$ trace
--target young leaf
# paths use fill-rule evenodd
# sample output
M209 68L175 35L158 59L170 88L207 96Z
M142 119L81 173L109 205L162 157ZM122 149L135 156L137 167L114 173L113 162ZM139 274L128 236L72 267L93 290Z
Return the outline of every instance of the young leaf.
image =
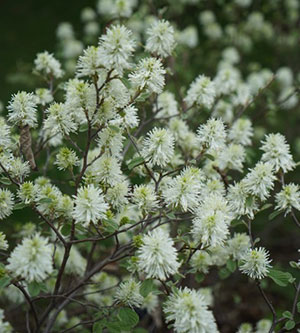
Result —
M284 272L274 269L270 269L268 276L278 285L284 287L288 285L293 277L290 273L286 272Z
M226 268L232 273L236 270L236 262L230 259L229 259L226 264Z
M294 328L295 326L295 322L292 320L288 320L285 324L285 329L290 330Z
M149 293L155 289L156 289L154 283L153 284L153 280L150 279L146 279L146 281L145 279L141 285L140 290L140 294L144 297L146 297Z
M139 321L139 317L134 310L133 310L129 308L121 308L118 316L120 320L122 323L123 327L128 327L132 328L137 325Z
M269 216L269 221L271 221L272 220L280 214L283 212L281 211L277 211L279 210L272 212Z
M282 314L282 316L289 319L293 319L293 316L291 312L289 311L284 311Z
M133 159L132 160L128 165L128 169L131 170L137 166L142 164L144 162L144 158L142 157L138 157Z

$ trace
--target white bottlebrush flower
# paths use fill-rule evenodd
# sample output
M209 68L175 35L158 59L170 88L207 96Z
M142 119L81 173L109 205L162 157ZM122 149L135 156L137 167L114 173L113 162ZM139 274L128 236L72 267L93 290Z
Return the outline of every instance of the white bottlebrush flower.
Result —
M194 26L188 26L183 30L179 32L176 33L176 39L178 43L184 46L186 46L190 48L193 48L197 46L198 44L198 31L196 27Z
M230 257L230 252L229 254L228 247L224 244L220 245L218 245L213 247L209 247L209 251L211 258L212 265L215 265L219 267L223 266L226 264Z
M68 39L61 43L62 50L61 55L66 59L71 61L68 63L72 72L75 70L75 58L77 58L82 52L84 47L82 42L80 40L72 39Z
M59 152L56 156L56 160L55 163L58 167L59 170L62 170L71 169L79 164L79 160L75 152L72 150L66 147L62 147Z
M228 139L237 144L240 144L245 146L251 144L251 139L253 135L253 129L252 124L250 120L246 118L241 118L237 120L236 120L233 124L229 131L228 135Z
M215 85L214 82L212 82L210 78L205 76L206 75L199 75L191 84L186 96L185 100L188 106L196 105L198 106L202 106L207 108L211 108L214 102L216 95Z
M14 205L14 196L9 190L5 189L0 189L0 218L1 220L11 215Z
M146 43L145 49L149 52L156 54L164 58L170 56L175 46L174 32L173 28L168 21L164 20L160 20L153 23L150 28L147 29L147 35L148 37Z
M172 134L169 130L157 128L155 127L152 131L148 132L147 136L144 140L142 149L141 153L145 160L150 162L151 165L157 165L161 167L165 167L170 161L174 154L174 138Z
M77 123L82 124L86 122L86 117L85 112L88 112L90 119L95 112L96 108L96 94L94 85L88 83L84 81L76 79L72 79L67 82L65 86L66 94L66 100L65 104L67 112L69 112Z
M256 329L255 333L268 333L270 330L272 325L272 321L268 319L263 319L259 321L258 321L256 325Z
M136 0L99 0L97 8L99 13L103 15L108 15L114 17L129 17L132 15L133 9L136 6L137 2Z
M45 130L50 132L52 137L53 136L58 133L65 134L63 135L68 135L72 132L75 132L77 128L77 125L74 120L66 104L60 103L54 103L49 106L49 107L46 111L46 112L48 116L44 123L44 128Z
M107 154L117 158L120 157L123 146L124 137L121 130L116 130L109 127L107 127L100 131L98 135L98 147L100 151L105 151Z
M75 207L73 212L73 216L76 222L80 222L86 227L92 222L97 223L98 220L105 217L105 214L108 208L108 204L104 200L102 192L100 188L97 188L93 185L90 185L79 188L77 195L73 198L75 198Z
M159 300L158 295L157 295L152 292L150 292L144 299L142 306L143 309L146 309L149 314L154 313L155 309L157 309L159 305Z
M250 248L251 246L250 240L249 236L245 233L235 233L233 237L232 238L228 240L227 245L228 243L228 250L229 252L232 256L234 260L238 260L242 259L242 258Z
M219 119L210 118L205 124L200 125L200 126L197 131L197 137L198 141L202 147L206 147L206 148L214 150L218 150L224 147L227 133L223 122Z
M73 207L74 209L73 201L71 197L65 194L61 196L58 202L57 208L57 212L58 217L62 217L69 220L72 219L73 215Z
M51 103L53 101L53 97L50 90L49 89L41 88L40 88L35 90L35 94L37 98L37 103L40 104L44 106L47 104Z
M219 166L221 170L227 169L232 170L237 170L241 172L243 171L243 164L245 160L246 156L245 148L241 145L232 143L227 146L221 151L219 156L217 159Z
M180 175L179 175L167 182L166 187L163 191L163 196L166 203L175 207L180 206L184 211L195 208L199 202L199 197L204 178L201 172L198 168L187 168L182 171Z
M92 76L98 74L100 67L99 51L97 47L93 46L89 46L88 48L84 50L83 55L79 57L76 69L76 75L77 77L88 76Z
M48 239L43 237L38 233L37 233L31 237L25 238L23 239L21 244L17 245L13 251L8 259L9 264L5 267L16 277L20 276L25 279L29 283L33 281L40 282L44 280L51 274L53 270L52 261L52 254L53 250L51 245L48 243Z
M201 193L200 198L205 198L211 195L213 195L224 196L226 192L225 187L225 186L222 180L216 179L207 179L201 189Z
M209 268L212 264L212 262L211 257L209 253L203 250L197 250L193 255L191 258L190 265L191 263L191 267L202 273L207 274L209 270Z
M84 27L84 34L89 37L94 37L98 36L99 32L100 32L100 28L99 23L95 21L90 21L92 22L87 22Z
M300 211L300 193L299 186L295 184L291 183L290 184L284 185L282 189L279 193L277 193L275 197L276 205L275 209L283 210L287 213L289 213L293 207L294 208Z
M162 64L161 60L153 57L143 58L138 64L134 72L129 75L129 79L133 86L139 90L147 89L151 93L161 93L165 84L165 80L164 76L166 72Z
M230 213L225 199L219 195L212 195L205 197L203 202L195 209L192 230L192 234L195 240L205 246L207 245L210 246L222 245L227 237L229 233L229 224L233 218Z
M273 189L274 183L276 179L273 173L273 166L269 163L258 162L254 168L249 170L250 171L244 179L244 184L246 191L260 198L260 200L264 200L268 198L270 194L270 190Z
M133 128L137 127L139 123L138 110L134 105L128 105L124 110L124 118L123 116L124 125L128 127L129 128Z
M127 194L128 196L129 189L128 182L126 181L121 181L123 182L119 182L112 187L110 187L107 191L106 195L106 199L115 209L119 209L121 208L128 203Z
M261 247L253 249L249 249L245 254L242 259L242 263L239 269L245 274L249 276L254 279L261 279L265 277L268 273L269 271L271 261L269 258L269 254L267 250L262 247Z
M23 91L12 96L12 98L9 103L8 108L9 113L8 114L8 120L14 124L20 126L25 126L27 125L32 128L36 127L37 121L37 103L36 98L33 93L27 93Z
M226 62L233 65L234 64L238 63L240 60L240 56L237 49L233 47L228 47L222 51L222 56L225 62Z
M30 173L30 166L28 161L25 161L25 162L19 157L12 157L10 160L10 164L8 168L7 169L12 177L17 179L22 180L27 177Z
M60 190L57 187L50 184L48 184L44 186L40 188L39 189L37 185L36 193L35 202L36 200L38 210L44 214L48 215L52 215L52 216L57 214L57 207L62 195Z
M140 307L142 304L144 300L143 296L141 295L139 290L140 290L141 283L136 281L131 278L131 279L121 283L117 290L115 294L115 298L118 302L131 307Z
M178 112L178 107L177 102L173 93L167 91L163 91L157 98L157 109L156 106L153 109L153 111L157 111L156 117L169 117L174 116L179 113Z
M233 111L233 107L232 103L227 102L223 100L219 100L215 105L213 109L212 116L215 118L220 118L226 123L230 124L232 121L234 115Z
M296 166L292 156L290 153L290 148L286 141L285 137L278 133L276 134L272 134L266 135L265 141L262 142L261 150L265 151L262 157L262 161L270 163L274 168L275 172L278 172L280 168L285 172L292 170Z
M108 155L110 154L105 154L94 164L95 170L95 179L99 182L104 184L107 185L113 186L122 180L122 173L119 161L115 157Z
M45 52L39 53L38 53L36 58L34 61L35 66L35 70L43 75L55 78L59 78L63 76L63 71L62 71L60 62L51 54L46 51Z
M6 239L6 235L2 232L0 232L0 250L7 250L9 246L8 247L8 243Z
M242 83L240 84L239 84L236 90L234 95L232 97L232 101L233 105L238 106L244 106L248 104L251 100L252 97L251 92L249 87L246 83Z
M253 333L253 326L249 323L242 323L236 333Z
M33 203L36 197L37 191L37 187L30 181L29 181L21 184L18 191L18 197L26 204L28 204Z
M120 74L122 74L124 69L130 68L130 64L129 61L135 48L135 43L132 36L132 32L122 25L115 25L106 30L106 34L101 36L99 42L99 58L104 66L109 70L114 69Z
M11 145L11 140L10 127L6 122L4 118L0 117L0 148L3 149L3 148L8 149Z
M97 17L97 15L93 8L89 7L86 7L82 9L80 16L81 20L84 22L94 21Z
M150 185L140 185L134 187L134 190L132 198L133 203L135 203L139 209L146 213L152 211L156 208L158 207L158 199L154 190Z
M57 29L56 32L57 38L63 41L73 39L74 37L74 31L72 25L68 22L63 22L59 24Z
M174 241L169 236L165 230L158 228L153 231L142 237L143 244L138 250L137 254L138 258L138 266L141 271L145 273L147 278L154 278L162 280L166 280L170 276L174 275L178 270L180 264L178 261L176 248L174 246Z
M237 69L230 65L227 65L218 70L217 74L214 80L216 88L217 94L218 95L222 95L222 94L226 95L231 93L235 91L237 88L239 83L240 77L240 73Z
M178 333L218 333L218 331L213 314L208 308L208 306L202 294L198 291L190 289L186 287L184 289L180 289L172 293L164 304L163 309L167 322L171 322L175 332Z

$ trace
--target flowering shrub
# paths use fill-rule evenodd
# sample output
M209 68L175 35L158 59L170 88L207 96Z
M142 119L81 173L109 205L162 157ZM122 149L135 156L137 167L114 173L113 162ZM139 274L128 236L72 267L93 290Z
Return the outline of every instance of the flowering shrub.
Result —
M290 144L282 133L270 133L267 121L265 128L255 126L255 116L263 117L266 108L272 111L270 119L297 110L299 85L292 68L278 66L275 58L269 71L251 52L262 43L278 48L285 44L292 49L297 44L296 25L299 20L298 1L285 1L282 13L278 1L266 1L266 8L259 8L250 0L218 1L208 10L208 4L192 0L167 3L166 8L151 1L119 0L99 0L96 10L87 7L81 13L84 29L83 41L77 40L71 24L63 23L57 29L58 53L53 54L46 51L38 53L32 64L36 91L20 91L13 94L0 121L0 217L3 230L0 234L1 263L0 278L1 297L8 305L0 313L0 332L176 332L180 333L253 332L257 333L295 331L299 326L299 260L293 256L282 261L273 256L268 234L268 225L278 228L299 228L300 190L292 177L298 165L291 153ZM256 324L239 321L238 326L231 328L220 314L230 310L218 304L229 278L247 284L257 291L257 299L248 301L252 308L262 304ZM191 26L178 21L178 14L183 17L196 10L200 11ZM276 304L281 291L276 284L290 293L290 302ZM13 305L22 316L9 318ZM235 307L243 307L237 294Z

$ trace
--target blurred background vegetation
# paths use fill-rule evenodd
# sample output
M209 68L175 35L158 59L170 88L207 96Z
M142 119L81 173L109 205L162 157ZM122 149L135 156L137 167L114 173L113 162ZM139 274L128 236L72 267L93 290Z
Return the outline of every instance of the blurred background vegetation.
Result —
M50 52L55 52L56 38L55 31L59 23L66 21L71 23L77 32L80 28L80 12L83 7L96 5L94 0L74 0L70 1L58 0L45 1L47 0L1 0L0 5L0 99L6 105L12 93L27 86L21 77L15 75L20 68L23 73L23 69L32 66L33 61L37 53L46 50Z

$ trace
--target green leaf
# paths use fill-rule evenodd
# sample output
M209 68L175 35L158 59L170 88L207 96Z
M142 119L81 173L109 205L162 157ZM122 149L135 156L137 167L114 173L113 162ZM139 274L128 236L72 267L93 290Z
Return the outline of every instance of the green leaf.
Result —
M40 284L34 281L32 282L28 285L28 290L30 295L33 297L37 296L40 293L41 289Z
M122 327L120 326L120 322L109 322L108 324L107 322L107 326L106 324L109 333L120 333L122 331Z
M148 331L146 329L142 328L141 329L140 327L135 329L134 328L133 333L148 333Z
M143 102L147 100L145 99L148 99L151 94L148 92L143 92L145 93L141 93L136 99L136 102Z
M63 236L67 236L70 235L72 225L71 227L71 224L65 224L61 229L61 233Z
M218 273L219 276L222 280L225 279L230 276L231 273L230 272L227 268L221 268Z
M232 219L231 226L232 227L236 227L236 226L244 224L245 223L241 220L235 220L237 219L233 220Z
M105 231L109 233L113 233L119 229L119 225L113 220L111 219L107 219L103 221L103 226L105 229Z
M294 261L290 261L289 263L292 268L299 269L299 267L298 263Z
M0 278L0 289L4 288L9 285L9 284L11 280L11 278L7 276L3 276L5 277Z
M93 329L92 332L95 333L102 333L103 331L104 326L105 328L105 323L101 321L102 322L98 322L93 325Z
M51 204L52 203L52 199L50 198L44 198L38 201L40 204Z
M129 327L132 328L137 325L139 321L139 317L134 310L133 310L129 308L121 308L118 316L120 320L125 327Z
M112 125L107 126L112 130L118 133L119 131L120 133L120 128L118 126Z
M5 177L1 177L0 179L0 183L4 184L5 185L11 185L11 182L9 178Z
M274 269L270 269L268 275L277 285L284 287L288 285L293 278L293 277L290 273L286 272L284 272Z
M142 157L138 157L133 159L132 159L130 163L128 165L128 169L131 170L137 166L143 164L144 160L144 158Z
M79 129L79 132L84 132L88 130L88 124L86 123L84 124L82 124Z
M237 266L235 261L234 261L230 259L229 259L226 264L226 268L232 273L235 271Z
M216 158L212 155L207 153L203 155L205 156L203 157L205 157L211 160L212 161L216 160L214 159Z
M26 208L26 204L22 202L15 204L13 209L16 210L20 210L24 208L25 206Z
M261 211L265 210L273 206L272 204L268 203L264 205L263 205L261 209L259 210Z
M199 273L195 275L195 279L197 283L200 283L204 280L205 276L204 274L200 273Z
M154 284L153 281L154 280L149 279L145 279L147 280L144 280L140 287L140 294L144 297L145 297L151 292L155 289L156 289Z
M269 215L269 221L271 221L272 220L280 214L283 212L278 210L273 212Z
M293 316L291 312L289 311L284 311L282 314L282 316L289 319L293 319Z
M300 302L298 302L297 305L297 310L300 314Z
M295 322L292 320L288 320L285 324L285 329L290 330L294 328L295 326Z

